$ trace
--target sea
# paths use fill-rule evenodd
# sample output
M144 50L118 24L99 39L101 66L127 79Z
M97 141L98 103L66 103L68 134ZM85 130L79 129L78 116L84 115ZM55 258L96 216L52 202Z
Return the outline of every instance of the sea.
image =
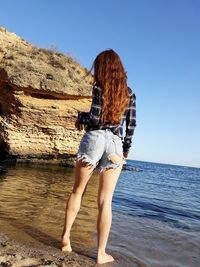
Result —
M107 250L115 259L115 264L110 266L133 267L200 267L200 168L162 164L132 160L128 160L121 173L114 193L112 205L113 211L112 224L107 246ZM53 246L58 246L62 232L65 212L66 201L72 189L74 178L74 168L48 165L18 165L8 165L0 167L0 220L5 221L8 229L0 229L1 232L10 231L17 239L30 242L36 246L44 245ZM94 171L82 200L81 208L74 223L71 234L72 249L76 252L94 259L96 255L96 245L97 239L96 224L98 211L96 202L98 189L98 172Z

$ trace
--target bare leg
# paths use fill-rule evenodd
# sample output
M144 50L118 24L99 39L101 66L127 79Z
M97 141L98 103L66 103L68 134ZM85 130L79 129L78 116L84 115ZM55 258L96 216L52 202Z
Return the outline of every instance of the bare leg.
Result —
M112 199L115 188L116 185L122 168L122 166L119 167L115 169L108 169L100 173L98 196L97 202L98 200L98 207L99 211L97 223L98 244L97 253L97 264L102 264L108 262L114 261L114 258L106 253L106 247L112 222Z
M61 244L62 248L62 251L68 251L68 252L72 251L71 245L70 242L70 233L71 229L76 217L81 205L81 202L84 191L85 193L86 186L91 176L92 172L94 168L90 166L88 166L84 163L81 161L77 161L76 163L75 176L75 180L72 192L69 197L67 201L66 207L65 218L64 227L63 231Z

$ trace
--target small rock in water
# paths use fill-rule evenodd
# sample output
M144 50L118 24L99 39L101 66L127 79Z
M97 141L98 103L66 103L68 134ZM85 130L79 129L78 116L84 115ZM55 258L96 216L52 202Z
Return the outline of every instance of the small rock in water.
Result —
M11 262L9 261L5 261L7 262L0 262L0 266L3 267L8 267L12 266Z
M7 245L7 242L5 241L3 242L1 242L1 246L4 247L8 246Z
M123 170L132 171L137 171L135 172L143 171L141 169L127 165L124 165L123 168Z
M44 259L42 265L45 265L43 266L48 265L49 265L53 263L53 261L52 260L48 260Z
M5 173L5 168L4 170L3 166L0 166L0 175L4 173Z

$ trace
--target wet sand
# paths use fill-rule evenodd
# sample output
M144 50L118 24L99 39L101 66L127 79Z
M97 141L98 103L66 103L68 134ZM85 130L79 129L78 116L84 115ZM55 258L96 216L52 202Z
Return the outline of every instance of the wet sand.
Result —
M81 266L95 266L94 261L90 260L83 256L81 256L73 252L68 254L63 254L56 249L51 248L41 249L36 248L25 245L9 238L4 234L0 232L0 266L5 267L14 266L12 267L31 266L64 266L76 267Z
M7 222L0 220L0 267L9 267L36 266L45 266L58 267L56 266L65 267L75 267L98 266L95 264L95 260L88 256L82 255L75 252L68 253L64 253L60 251L59 246L59 242L54 241L53 246L41 244L35 242L30 236L26 235L21 231L13 227Z

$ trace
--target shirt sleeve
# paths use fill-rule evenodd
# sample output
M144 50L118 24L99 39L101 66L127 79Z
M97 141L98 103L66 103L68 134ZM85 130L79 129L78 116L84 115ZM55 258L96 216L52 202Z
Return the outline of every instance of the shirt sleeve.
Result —
M131 148L132 139L136 125L136 98L135 94L133 94L130 99L129 107L128 112L126 118L126 131L123 143L123 152L129 152L130 146Z
M79 112L78 117L79 122L85 125L91 126L98 125L100 119L101 107L101 92L99 87L95 86L93 87L92 98L92 103L91 107L90 112Z

